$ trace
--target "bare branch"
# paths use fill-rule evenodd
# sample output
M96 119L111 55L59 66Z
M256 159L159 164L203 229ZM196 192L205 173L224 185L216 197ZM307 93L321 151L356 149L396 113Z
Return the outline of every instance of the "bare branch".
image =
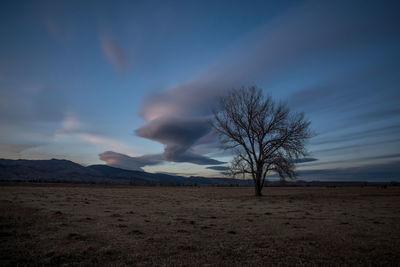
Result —
M306 142L312 135L309 129L310 122L305 119L303 113L291 113L288 106L284 103L278 103L274 102L270 95L264 96L261 89L253 86L248 88L232 89L225 98L220 99L219 109L215 110L212 125L215 131L219 134L223 149L233 150L235 157L231 164L231 173L235 176L239 174L251 174L256 187L257 195L261 195L261 191L268 173L275 170L284 180L287 177L292 179L296 177L294 160L302 156L308 155L305 146Z

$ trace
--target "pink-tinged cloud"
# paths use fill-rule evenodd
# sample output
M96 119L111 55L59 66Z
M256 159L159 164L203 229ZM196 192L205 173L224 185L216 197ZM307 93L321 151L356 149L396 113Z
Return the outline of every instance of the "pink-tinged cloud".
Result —
M88 124L81 121L76 117L68 113L62 122L62 126L56 130L55 135L56 138L61 138L66 136L78 138L94 145L101 149L113 149L121 151L125 151L128 145L121 142L117 140L104 136L98 133L94 132Z
M119 43L112 35L108 34L104 34L102 37L101 42L102 50L104 54L104 55L114 66L120 70L126 70L129 66L129 57L127 53L121 46Z
M130 170L134 170L143 171L142 167L146 166L155 165L159 164L163 162L162 156L160 154L146 155L141 156L137 157L131 157L127 155L111 151L106 151L98 155L101 161L105 161L107 165L114 167L119 168Z
M26 150L35 148L40 146L42 144L33 142L29 143L4 143L0 140L0 158L20 158L22 157L22 153Z

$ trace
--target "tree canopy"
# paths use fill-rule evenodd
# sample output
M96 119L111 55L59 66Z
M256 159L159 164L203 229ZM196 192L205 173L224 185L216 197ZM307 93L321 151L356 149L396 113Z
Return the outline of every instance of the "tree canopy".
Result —
M228 94L220 99L218 107L214 111L214 117L212 121L212 126L219 135L224 149L232 150L234 154L234 158L231 164L231 170L234 175L243 174L250 174L254 183L256 195L261 196L261 191L264 185L267 175L271 172L276 172L282 179L289 178L293 179L296 177L295 166L296 160L308 154L305 146L307 141L312 135L310 128L310 121L306 120L303 113L297 113L291 112L287 104L280 102L275 102L270 95L265 96L260 88L254 87L235 89L228 92Z

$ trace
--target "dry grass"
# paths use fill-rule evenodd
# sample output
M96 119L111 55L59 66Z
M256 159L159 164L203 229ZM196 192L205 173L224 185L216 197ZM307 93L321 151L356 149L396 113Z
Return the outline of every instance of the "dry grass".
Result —
M366 266L379 265L399 266L400 262L400 188L264 188L265 197L259 198L253 197L253 188L199 188L161 187L147 188L141 187L44 185L36 186L4 186L0 186L0 237L1 241L0 266L28 265L131 266L172 265L177 266L230 266L329 265L333 266L352 265Z

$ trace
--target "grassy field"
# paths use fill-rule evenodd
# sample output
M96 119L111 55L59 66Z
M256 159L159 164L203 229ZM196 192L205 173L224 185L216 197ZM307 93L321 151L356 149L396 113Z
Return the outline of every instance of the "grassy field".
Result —
M43 185L1 185L0 190L0 266L31 265L128 266L161 266L165 265L182 266L238 266L324 265L336 266L349 265L370 266L377 265L400 266L400 188L295 188L265 188L263 192L265 196L261 198L253 197L253 188L214 188L155 187Z

